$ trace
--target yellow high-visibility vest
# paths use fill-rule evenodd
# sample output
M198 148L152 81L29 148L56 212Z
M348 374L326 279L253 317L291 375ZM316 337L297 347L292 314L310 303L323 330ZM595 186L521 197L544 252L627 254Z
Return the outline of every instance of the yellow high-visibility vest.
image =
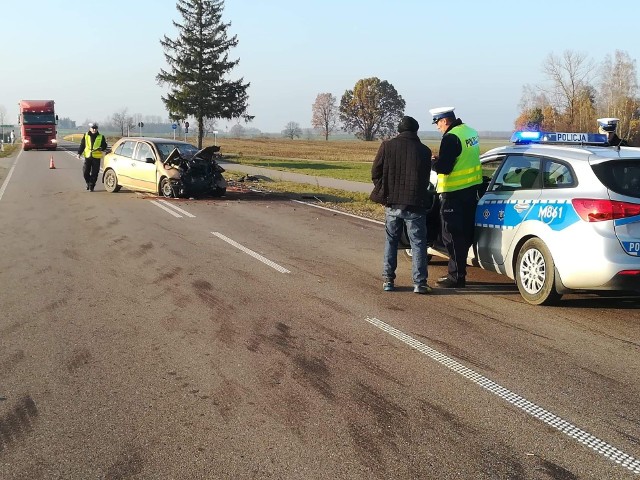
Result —
M101 133L96 136L94 144L92 146L90 134L89 136L88 132L85 136L85 142L84 157L86 158L90 157L97 158L102 158L103 153L100 149L102 142L103 137ZM96 150L92 151L92 148L96 148Z
M452 171L448 174L438 174L437 192L442 193L459 190L482 183L482 169L479 158L480 156L478 132L465 124L461 124L451 129L448 133L456 136L460 140L462 147L462 151L455 161Z

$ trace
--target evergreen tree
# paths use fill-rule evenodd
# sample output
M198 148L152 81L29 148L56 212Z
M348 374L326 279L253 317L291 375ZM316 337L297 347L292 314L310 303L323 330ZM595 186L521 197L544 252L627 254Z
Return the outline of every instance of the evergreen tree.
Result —
M255 118L247 114L248 100L247 89L250 83L243 83L243 77L235 81L227 80L227 74L239 63L239 59L230 62L227 51L238 44L237 36L227 37L227 29L231 24L222 22L222 12L224 8L224 0L177 0L176 7L183 19L183 23L172 22L179 32L177 39L171 39L165 35L160 42L164 49L169 71L161 70L156 79L159 84L169 84L171 88L169 93L162 99L173 120L186 119L192 117L197 121L198 147L201 149L205 119L243 119L247 122Z

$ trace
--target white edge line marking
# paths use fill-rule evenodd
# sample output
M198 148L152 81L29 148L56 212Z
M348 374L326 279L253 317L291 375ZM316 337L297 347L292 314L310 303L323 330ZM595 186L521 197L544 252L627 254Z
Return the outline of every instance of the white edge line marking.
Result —
M153 200L151 200L150 203L151 203L166 211L175 217L180 218L183 216L174 211L164 205L163 205L157 201Z
M255 252L247 248L222 234L218 232L210 232L215 236L235 247L253 257L278 271L282 273L291 273L290 271L283 267Z
M174 209L188 217L193 218L196 216L192 214L181 208L177 206L172 204L172 203L165 200L159 200L158 202L169 207Z
M503 387L432 348L427 346L408 335L375 318L368 317L364 320L373 325L441 364L475 383L539 420L565 434L607 458L635 473L640 475L640 461L587 432L573 425L565 420Z
M10 179L16 166L19 159L22 154L23 150L21 150L16 157L10 169L8 174L0 188L0 200L1 200L3 196Z
M321 206L312 203L295 200L290 200L293 202L329 211L338 213L355 218L383 225L386 223L352 214Z
M338 210L326 207L319 206L315 204L301 201L297 200L291 200L291 201L313 207L333 212L339 214L363 220L367 221L381 225L385 225L385 222L383 222L353 214L348 213ZM448 258L446 256L430 247L428 249L428 253L444 258Z

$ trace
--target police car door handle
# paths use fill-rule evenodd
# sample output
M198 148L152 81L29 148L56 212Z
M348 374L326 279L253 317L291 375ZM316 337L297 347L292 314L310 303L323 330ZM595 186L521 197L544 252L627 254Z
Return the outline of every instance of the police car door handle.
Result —
M527 203L519 202L515 204L514 209L519 213L521 213L529 209L530 207L531 206Z

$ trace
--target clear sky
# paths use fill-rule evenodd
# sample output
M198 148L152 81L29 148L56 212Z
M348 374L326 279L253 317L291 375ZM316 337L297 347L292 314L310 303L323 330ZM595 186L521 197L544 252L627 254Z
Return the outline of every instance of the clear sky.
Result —
M418 119L422 130L436 130L430 123L428 108L454 106L459 117L480 131L510 131L517 114L523 86L545 83L541 65L550 52L560 56L566 49L585 54L596 63L618 50L626 51L632 59L640 59L638 24L640 4L637 0L602 2L579 0L516 2L512 0L476 1L378 0L226 0L223 20L232 23L228 33L238 36L239 44L229 55L241 60L230 76L249 82L249 111L256 119L248 125L269 133L280 132L290 120L305 128L311 127L311 107L318 93L331 92L339 102L342 94L360 79L374 76L391 83L406 102L405 113ZM109 0L101 3L72 0L33 0L21 3L10 0L0 0L0 104L6 111L5 123L16 123L19 99L55 99L60 118L68 117L80 124L87 120L104 121L125 107L130 114L168 116L160 97L168 88L157 85L154 77L165 64L160 39L165 34L174 39L177 35L171 21L183 22L173 0ZM221 121L219 130L231 125Z

